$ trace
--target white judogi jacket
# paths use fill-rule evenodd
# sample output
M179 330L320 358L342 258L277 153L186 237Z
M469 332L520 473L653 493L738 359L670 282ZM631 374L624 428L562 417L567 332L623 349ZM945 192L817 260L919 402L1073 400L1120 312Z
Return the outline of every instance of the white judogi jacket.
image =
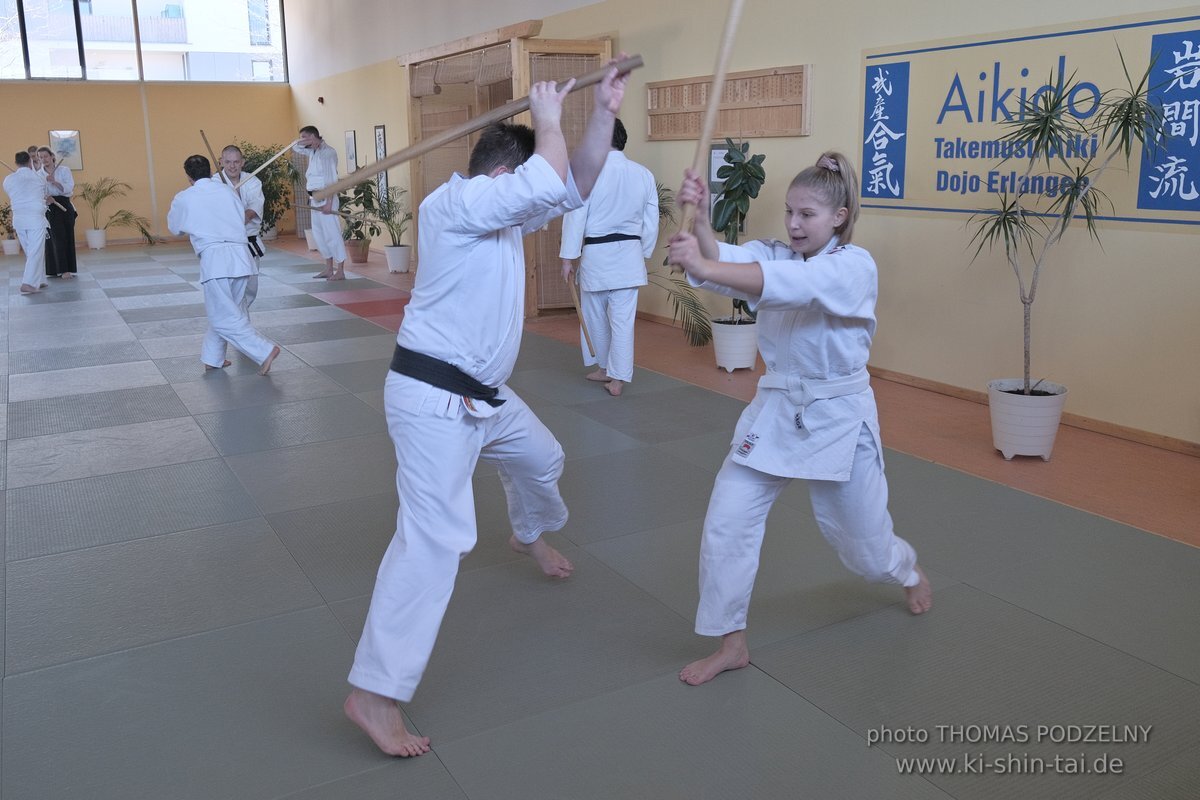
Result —
M236 278L257 274L257 269L247 247L244 220L244 208L238 195L216 178L199 179L190 187L178 193L172 201L167 220L169 230L175 235L188 234L201 263L201 283L217 278Z
M71 197L75 184L71 170L63 164L59 164L47 180L47 188L49 193L54 195Z
M645 285L648 281L645 260L652 255L658 237L659 225L657 189L653 175L644 167L630 160L620 151L613 150L608 153L604 166L584 207L572 211L563 218L560 258L567 259L581 258L578 283L583 291L597 292ZM640 238L585 246L584 237L598 237L613 233L631 234Z
M779 241L758 241L739 246L719 244L721 261L761 264L765 281L761 298L747 298L757 313L758 345L767 370L750 405L744 411L735 430L733 460L762 472L784 477L839 481L848 481L861 426L865 423L879 442L877 411L866 368L876 323L874 311L878 293L877 268L868 251L853 245L838 246L836 236L822 252L806 260ZM722 285L692 282L696 285L732 297L742 296Z
M293 146L293 151L305 155L309 159L305 174L306 186L307 191L316 191L337 182L338 178L338 154L328 143L323 140L317 148L313 149L297 144Z
M570 174L566 185L543 157L536 154L510 174L465 178L457 174L429 195L420 205L419 260L416 281L396 340L401 346L447 362L489 387L499 387L509 378L518 354L524 319L525 279L523 236L540 228L550 220L583 204ZM452 394L422 383L420 391L442 392L449 402ZM491 407L481 403L476 404L485 416Z
M245 210L253 211L257 215L255 219L244 223L245 236L258 236L261 232L261 226L265 205L265 200L261 180L255 176L251 176L247 173L242 173L234 184L238 181L243 181L237 192L243 204Z
M45 179L29 167L19 167L16 171L5 177L3 183L4 192L9 196L13 214L13 228L17 230L35 230L48 228L49 224L46 215L46 207L47 187Z

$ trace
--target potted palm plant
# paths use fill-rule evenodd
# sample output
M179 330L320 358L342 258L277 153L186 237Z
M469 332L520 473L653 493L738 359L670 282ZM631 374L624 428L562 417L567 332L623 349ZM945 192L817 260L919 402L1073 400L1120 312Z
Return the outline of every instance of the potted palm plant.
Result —
M293 186L300 176L288 157L281 157L273 161L256 176L261 181L264 199L264 209L262 219L262 234L264 239L273 239L277 234L278 223L292 206ZM242 151L245 161L243 168L245 172L252 173L279 152L281 147L274 144L263 147L244 141L237 141L237 145Z
M340 195L339 211L344 223L342 234L350 261L354 263L366 263L371 239L380 235L382 230L377 220L378 208L378 191L374 180L366 180L352 187L347 195Z
M656 286L666 292L672 307L672 321L680 321L683 332L689 344L697 347L707 345L712 339L712 329L707 310L695 289L684 278L671 274L665 274L654 268L647 272L648 284ZM675 205L674 193L661 182L656 182L660 225L665 224L674 225L676 221L674 213ZM664 259L662 266L666 267L669 263Z
M1049 461L1067 392L1066 386L1044 380L1031 381L1031 314L1043 269L1049 256L1076 219L1081 219L1090 237L1099 242L1098 217L1102 209L1113 205L1097 186L1111 165L1128 166L1135 149L1140 153L1152 151L1166 134L1162 109L1149 100L1151 65L1135 85L1118 49L1128 86L1103 92L1094 113L1082 120L1070 112L1070 101L1079 85L1074 76L1059 75L1048 82L1050 89L1025 102L1022 113L1009 122L1005 140L1026 143L1026 165L1016 191L998 195L995 207L974 213L968 224L974 229L975 259L985 249L1003 248L1005 260L1016 277L1023 310L1024 368L1023 379L997 379L987 384L994 445L1007 460L1016 455L1035 455ZM1021 191L1019 187L1036 185L1028 179L1044 161L1048 177L1056 177L1057 191L1038 194ZM1099 142L1090 155L1075 166L1067 162L1068 144L1079 136Z
M750 155L748 141L737 144L727 137L726 142L725 163L717 170L717 178L723 181L722 189L714 204L712 219L713 230L722 234L728 244L737 244L752 200L757 197L765 181L765 169L761 166L766 156L762 154ZM745 300L733 299L731 316L713 320L712 334L717 366L730 372L738 368L753 368L757 357L757 333L755 315Z
M383 246L390 273L406 273L409 268L411 248L402 241L414 214L408 208L406 188L398 186L389 186L385 193L379 196L376 203L375 217L388 233L392 245Z
M155 244L156 240L149 230L150 220L129 210L118 209L102 225L101 220L101 206L107 200L113 197L124 197L132 187L127 183L108 177L104 177L92 182L80 183L77 188L81 197L89 205L93 227L84 232L90 249L103 249L106 245L108 228L121 227L136 229L147 244Z
M2 242L4 255L17 255L20 250L13 225L13 218L11 204L6 202L0 205L0 233L3 237Z

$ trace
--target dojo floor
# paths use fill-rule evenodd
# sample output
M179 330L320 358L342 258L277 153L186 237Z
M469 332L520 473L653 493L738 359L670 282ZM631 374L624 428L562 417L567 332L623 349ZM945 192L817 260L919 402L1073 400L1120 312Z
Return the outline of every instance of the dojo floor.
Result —
M897 529L915 545L935 588L935 609L920 619L906 613L898 588L866 585L846 572L815 529L803 485L792 485L773 510L751 614L752 666L696 689L679 683L676 670L711 647L691 632L700 526L712 480L754 375L718 372L703 352L663 356L679 335L648 324L639 334L639 371L619 401L583 379L570 318L532 322L511 383L562 441L568 458L561 486L572 520L550 539L577 564L574 578L553 583L508 548L502 487L484 467L476 475L480 545L466 560L425 681L407 711L412 727L433 738L433 752L413 761L384 758L340 713L347 673L379 559L394 528L394 458L380 406L406 279L366 267L341 285L310 280L315 267L301 248L273 249L265 261L254 322L285 348L267 379L236 354L232 368L204 375L196 358L204 322L197 263L185 245L81 251L81 276L31 297L18 295L22 258L4 257L9 289L0 324L0 470L4 554L0 790L7 800L186 798L646 799L749 798L1200 798L1200 550L1196 546L1200 460L1064 428L1053 462L1003 460L975 435L981 407L878 381L891 499ZM1148 742L1072 741L1074 735L1122 737L1131 726L1152 726ZM1119 758L1123 774L1074 774L1081 758L1090 771ZM958 759L914 764L901 775L905 758Z

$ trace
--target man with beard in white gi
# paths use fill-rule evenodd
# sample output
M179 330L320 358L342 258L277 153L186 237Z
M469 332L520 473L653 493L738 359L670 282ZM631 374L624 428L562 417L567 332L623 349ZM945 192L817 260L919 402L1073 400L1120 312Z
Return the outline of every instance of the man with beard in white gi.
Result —
M589 380L603 382L610 395L618 397L633 375L634 327L639 287L647 283L646 259L651 256L658 237L659 219L657 185L649 170L624 156L627 133L620 119L616 120L606 164L586 205L569 213L563 218L560 254L564 282L573 280L574 259L579 259L578 281L581 291L581 314L595 354L590 353L585 337L581 337L585 365L599 367L585 377Z
M249 281L258 271L250 255L245 237L245 210L239 197L219 180L213 179L208 158L194 154L184 161L184 170L192 186L175 195L168 214L168 228L175 235L188 234L201 263L201 282L209 325L202 344L201 359L207 370L230 366L225 357L227 341L261 366L258 374L267 375L281 348L264 337L252 326L245 297Z
M26 263L19 291L23 294L33 294L46 286L45 251L48 224L46 210L49 198L45 179L34 171L30 154L26 151L19 151L14 156L16 170L4 178L3 185L5 193L9 196L13 214L13 225L22 248L26 255Z
M322 205L313 209L311 216L313 235L319 251L326 261L325 269L312 277L335 281L344 279L344 263L346 259L346 252L338 214L338 197L334 195L326 200ZM305 176L307 193L311 195L318 190L338 181L338 158L336 150L326 143L315 126L305 126L299 130L299 141L292 150L309 158Z
M521 399L506 384L517 358L524 316L525 268L522 237L585 201L603 165L627 79L612 68L594 91L594 109L580 145L569 158L560 123L563 101L573 84L535 83L528 94L534 129L501 123L485 129L471 152L468 178L456 175L428 196L420 206L420 266L385 385L385 411L396 451L399 505L395 535L383 558L349 681L355 687L345 701L344 711L386 754L415 757L429 751L429 738L408 732L397 702L410 702L423 673L453 589L460 561L475 547L477 533L471 477L479 457L497 466L508 500L512 549L531 556L548 577L567 578L573 564L540 537L563 527L569 515L557 487L564 460L561 445Z
M255 261L256 273L248 281L244 300L248 310L256 297L258 288L258 267L264 251L259 238L261 234L262 218L265 207L265 198L261 181L257 176L242 174L245 162L244 155L237 145L228 145L222 150L221 159L222 173L228 183L237 193L244 207L245 230L249 252Z

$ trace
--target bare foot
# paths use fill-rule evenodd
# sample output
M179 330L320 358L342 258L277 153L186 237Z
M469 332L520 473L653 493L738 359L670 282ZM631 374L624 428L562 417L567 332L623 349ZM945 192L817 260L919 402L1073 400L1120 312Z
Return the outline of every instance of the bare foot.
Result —
M327 280L332 281L336 281L345 280L344 269L344 264L340 264L334 269L333 269L327 277Z
M271 352L262 364L258 374L263 375L267 375L269 372L272 364L275 359L281 352L279 345L275 345Z
M19 289L21 294L29 294L36 293L40 290L38 288L28 284L22 284Z
M76 276L72 273L64 273L57 277L59 277L63 279L72 279Z
M328 278L333 270L332 260L328 260L323 270L312 277L315 278Z
M46 282L41 282L38 287L39 289L48 288L49 284Z
M620 397L624 383L622 381L614 379L605 384L606 391L613 397Z
M606 370L602 368L598 368L586 376L586 379L590 381L603 382L607 382L611 379L607 376Z
M558 551L540 538L529 544L522 543L514 536L510 537L509 543L511 548L518 553L529 555L535 560L546 576L565 579L571 575L574 568L571 562Z
M227 367L231 365L231 360L224 360L223 364L219 367L205 364L205 370L207 371L219 369Z
M393 699L356 688L351 691L344 704L344 711L347 717L362 729L385 754L402 757L413 757L422 755L430 750L430 738L413 735L407 731L399 706Z
M680 680L692 686L698 686L711 680L722 672L744 668L749 665L750 659L744 631L735 631L724 636L719 649L712 655L688 664L679 673Z
M918 584L912 587L905 587L905 591L908 608L912 614L917 615L927 612L932 606L932 590L931 585L921 567L915 567L920 579Z

